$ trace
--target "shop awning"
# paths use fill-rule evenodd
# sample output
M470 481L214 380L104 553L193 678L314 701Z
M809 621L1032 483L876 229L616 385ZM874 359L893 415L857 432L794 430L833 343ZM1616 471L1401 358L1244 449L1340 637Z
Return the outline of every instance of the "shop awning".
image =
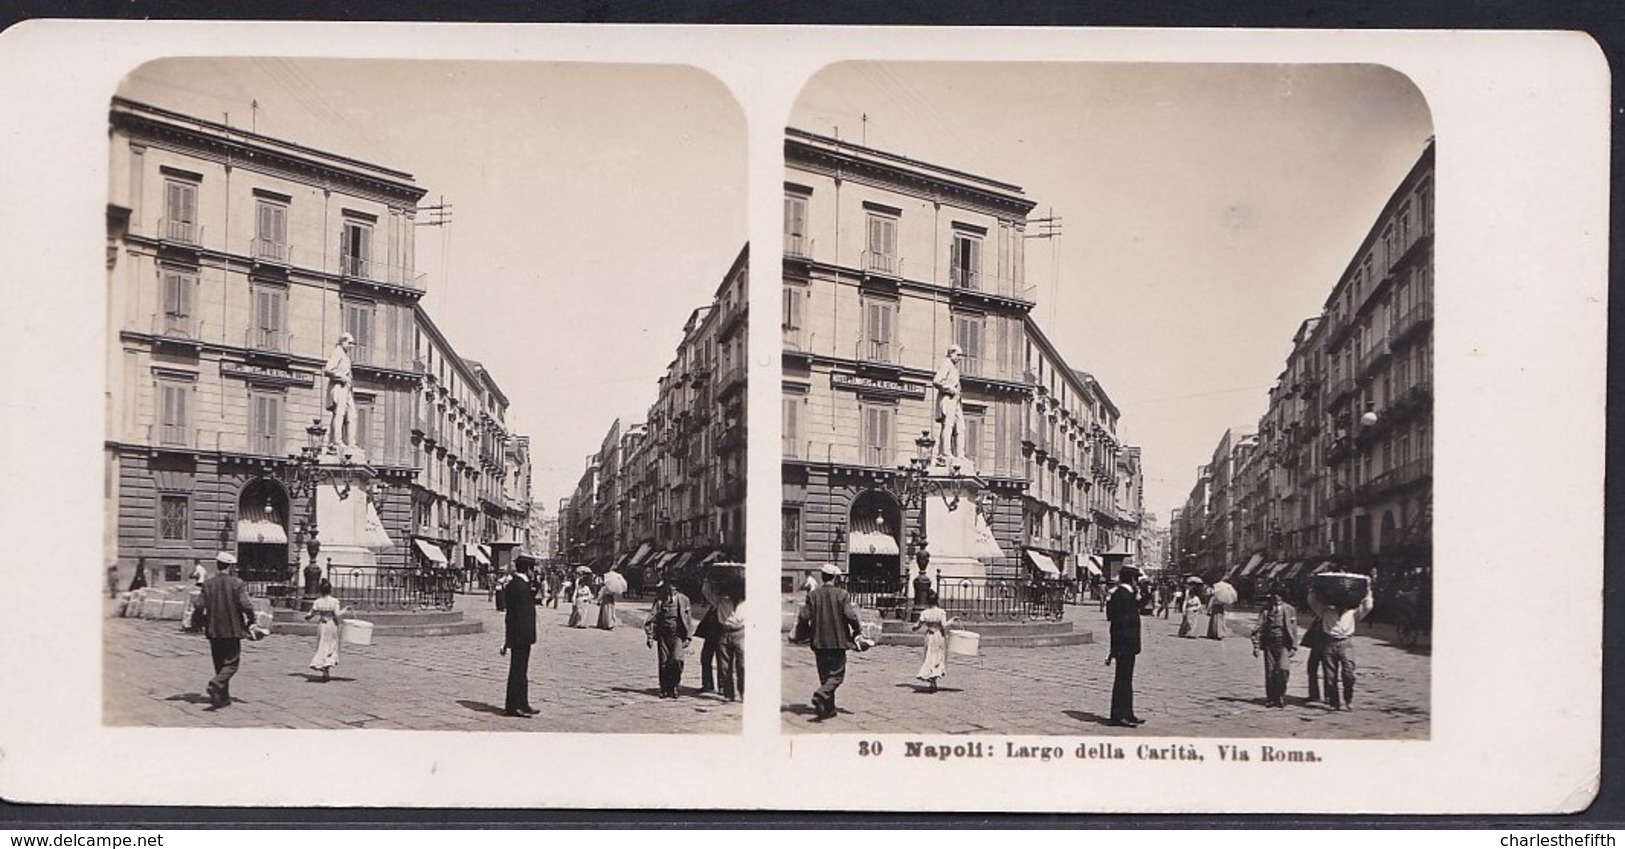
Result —
M1049 556L1045 553L1027 548L1024 553L1033 566L1048 576L1060 576L1060 570Z
M672 560L667 563L664 567L669 571L676 571L680 570L693 558L694 552L691 551L676 552Z
M1103 562L1098 555L1091 554L1081 562L1086 572L1092 575L1099 576L1103 576Z
M437 546L425 540L418 539L413 541L421 553L432 562L438 565L444 565L448 562L445 556Z
M877 517L853 516L848 542L849 552L855 555L900 555L900 549L896 539L886 530L882 522Z
M1237 577L1246 577L1258 571L1263 564L1265 566L1263 556L1255 552L1247 562L1233 573Z
M260 519L239 520L237 532L237 539L239 543L253 543L286 544L288 539L285 529L279 524L272 521Z
M1294 565L1292 561L1280 561L1267 564L1267 566L1259 570L1255 576L1261 579L1284 577L1284 573Z
M624 568L636 568L651 552L652 546L647 542L643 542L626 563Z
M717 561L722 559L724 552L722 549L715 549L708 554L701 560L699 565L704 566L708 566Z
M366 515L363 531L363 537L364 545L370 550L377 552L387 551L393 548L395 544L384 528L382 521L374 504L369 500L367 504Z

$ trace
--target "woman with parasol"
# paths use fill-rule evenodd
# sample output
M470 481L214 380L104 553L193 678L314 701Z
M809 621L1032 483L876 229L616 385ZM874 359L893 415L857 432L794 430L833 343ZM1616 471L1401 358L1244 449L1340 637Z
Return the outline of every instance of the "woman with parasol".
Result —
M1208 626L1206 638L1216 640L1224 639L1226 627L1225 622L1227 609L1237 601L1237 595L1233 586L1226 581L1221 580L1213 586L1208 605Z
M599 611L596 627L605 630L613 630L616 625L616 604L618 597L626 592L627 584L623 575L612 569L603 576L603 584L599 594Z

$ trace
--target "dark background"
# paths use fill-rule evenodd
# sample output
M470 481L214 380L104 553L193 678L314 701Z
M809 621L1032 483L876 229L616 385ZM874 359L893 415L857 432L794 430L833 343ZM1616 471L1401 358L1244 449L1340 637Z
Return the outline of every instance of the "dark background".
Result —
M1414 3L1409 0L1354 2L1139 0L1027 0L1016 6L982 0L713 0L709 2L574 0L542 3L507 0L464 0L447 8L419 0L290 3L247 0L220 5L184 0L105 0L72 4L0 0L0 28L31 18L302 20L307 21L401 21L1000 26L1535 30L1583 30L1599 43L1613 70L1612 91L1610 292L1617 295L1622 262L1620 173L1625 172L1620 130L1625 122L1619 61L1625 57L1625 6L1618 0L1483 0L1479 2ZM1398 828L1590 829L1625 828L1625 763L1622 752L1621 691L1625 686L1620 579L1605 577L1604 666L1601 792L1589 810L1573 816L1409 816L1029 815L925 813L856 814L621 810L585 811L339 810L17 805L0 799L0 829L180 828L411 828L650 827L673 824L710 827L965 828ZM1609 415L1604 554L1609 573L1618 559L1625 520L1615 508L1622 489L1617 438ZM1611 411L1625 382L1618 369L1625 333L1612 332L1609 341L1608 399ZM1514 669L1502 680L1481 682L1484 708L1494 710L1497 690L1518 685ZM1333 792L1334 779L1316 779L1282 792ZM1610 326L1625 327L1625 309L1620 298L1610 298ZM1396 775L1393 780L1415 784L1421 794L1435 777ZM1528 741L1485 741L1499 745L1536 745L1544 729L1534 725ZM523 780L523 767L492 780ZM636 775L628 765L628 782L653 781ZM1495 617L1486 610L1486 627L1495 627ZM1534 580L1544 564L1530 563ZM1486 531L1499 525L1488 517Z

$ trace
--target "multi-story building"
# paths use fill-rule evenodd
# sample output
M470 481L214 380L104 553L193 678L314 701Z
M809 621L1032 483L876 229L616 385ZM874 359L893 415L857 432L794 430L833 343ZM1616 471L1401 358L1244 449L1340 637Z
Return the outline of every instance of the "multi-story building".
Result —
M1236 568L1243 556L1239 577L1292 580L1330 561L1341 567L1394 573L1404 582L1431 572L1431 509L1433 145L1431 141L1394 191L1325 300L1322 314L1299 325L1286 365L1269 394L1269 406L1258 426L1259 452L1247 461L1246 503L1235 502L1224 474L1235 469L1235 456L1223 464L1224 440L1196 488L1207 498L1203 522L1195 522L1197 490L1186 504L1179 546L1208 553L1203 569ZM1216 539L1223 539L1224 556L1215 560ZM1235 508L1249 510L1237 525Z
M424 193L409 174L117 97L111 106L112 154L108 257L109 346L107 548L126 576L137 561L146 561L149 581L177 581L221 548L236 551L243 576L258 584L293 580L299 553L311 538L320 539L310 499L298 486L297 459L325 415L323 366L342 332L353 336L356 459L373 469L369 498L392 545L376 553L379 567L403 569L428 557L416 540L473 542L477 534L426 533L450 529L421 495L430 490L452 497L458 458L473 458L466 445L453 446L453 428L426 413L450 396L453 382L473 380L439 332L431 330L437 355L425 352L424 277L412 268L416 204Z
M108 307L112 330L108 352L107 549L126 575L138 560L146 561L150 580L173 581L219 549L235 550L244 576L256 581L288 580L312 521L310 500L289 490L294 457L311 437L306 430L325 416L323 365L342 332L354 333L355 440L378 475L372 498L384 528L397 545L379 555L380 565L405 565L413 471L405 428L417 382L411 363L412 318L425 283L412 267L412 232L417 202L425 192L405 173L116 97L111 107L111 197L108 209Z
M684 336L658 384L658 395L641 422L626 418L615 421L596 453L587 458L587 469L560 515L570 529L566 560L602 571L613 565L630 572L633 579L646 570L673 570L710 559L741 560L744 554L747 384L748 246L739 253L715 291L711 304L694 310L684 325Z
M1027 571L1073 575L1091 552L1106 553L1134 531L1121 499L1137 500L1137 484L1125 484L1116 408L1091 376L1071 369L1030 316L1034 302L1024 276L1024 236L1031 202L1017 186L790 128L785 149L782 414L782 552L786 585L826 561L845 563L856 579L897 577L921 529L921 509L900 498L899 469L924 450L933 425L931 380L951 344L962 349L963 452L984 490L977 506L1003 555L984 559L989 574L1009 576ZM1137 478L1137 459L1126 470Z

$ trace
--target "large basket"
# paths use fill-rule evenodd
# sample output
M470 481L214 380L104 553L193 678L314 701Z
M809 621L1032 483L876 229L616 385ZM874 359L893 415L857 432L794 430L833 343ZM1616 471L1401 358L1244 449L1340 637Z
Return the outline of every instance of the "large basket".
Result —
M374 626L372 622L355 619L346 619L341 626L341 638L344 643L354 645L372 645Z
M979 642L981 636L978 632L954 629L949 632L947 643L947 651L953 654L965 656L975 656L979 654Z
M1360 574L1341 572L1324 572L1311 577L1312 587L1319 601L1331 607L1344 610L1357 608L1367 595L1369 587L1369 577Z

